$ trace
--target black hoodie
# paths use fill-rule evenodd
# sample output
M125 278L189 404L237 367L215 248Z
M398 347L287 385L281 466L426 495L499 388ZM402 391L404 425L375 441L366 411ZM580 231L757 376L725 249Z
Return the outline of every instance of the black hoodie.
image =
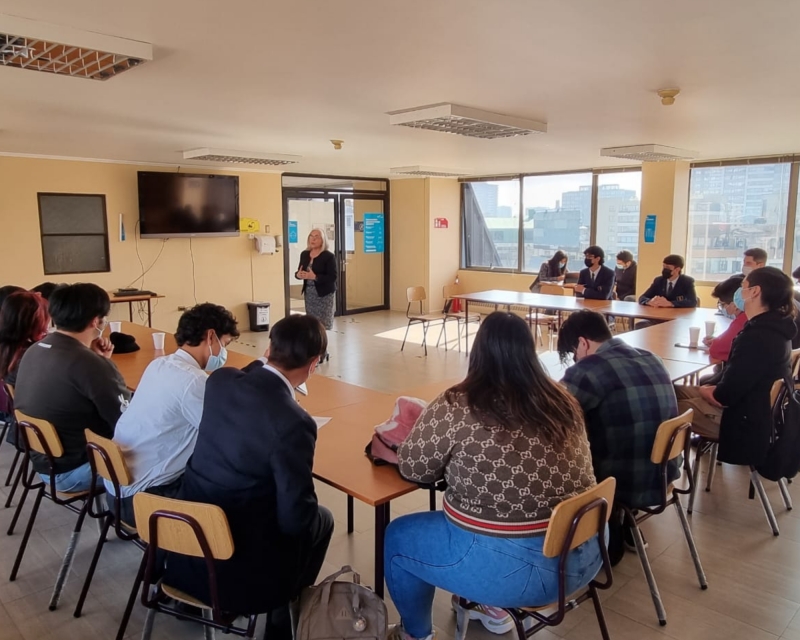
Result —
M732 464L757 465L762 463L769 446L772 424L772 412L770 404L770 392L774 381L790 376L791 342L797 331L793 318L782 315L775 311L768 311L748 321L734 340L728 363L724 369L722 379L713 392L715 399L726 407L722 415L720 430L719 460Z

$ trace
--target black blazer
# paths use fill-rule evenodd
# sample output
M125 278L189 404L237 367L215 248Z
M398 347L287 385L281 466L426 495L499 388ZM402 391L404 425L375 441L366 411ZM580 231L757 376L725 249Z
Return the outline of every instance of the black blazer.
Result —
M675 308L690 308L697 307L699 303L695 289L694 279L687 275L681 274L675 282L669 296L666 292L668 279L661 276L656 277L648 289L639 297L639 303L643 305L656 296L661 296L672 302Z
M764 461L770 442L772 423L772 412L770 404L770 390L775 381L790 376L790 362L791 342L796 330L793 320L788 317L782 317L776 312L765 312L748 321L734 340L729 360L723 370L722 378L714 391L714 398L725 406L721 419L720 429L719 460L730 464L759 465Z
M312 269L316 276L315 280L317 293L321 297L332 293L336 291L337 270L335 257L332 252L325 250L320 253L313 261ZM309 250L304 250L301 254L298 270L306 270L312 261ZM308 281L304 279L303 284L302 293L305 293ZM297 271L295 277L297 278Z
M306 563L310 546L310 529L319 512L312 477L312 469L317 431L315 422L292 397L286 382L257 361L242 370L224 368L212 373L207 383L202 417L195 449L183 477L179 498L218 505L225 511L231 529L235 550L231 559L215 563L222 609L238 613L265 612L284 604L297 595L299 578ZM171 555L167 564L166 582L206 602L211 602L204 560Z
M580 297L591 299L611 299L613 294L615 279L615 271L604 265L601 265L600 269L597 273L593 282L589 268L584 268L580 272L577 284L584 285L586 288L583 294L576 294Z

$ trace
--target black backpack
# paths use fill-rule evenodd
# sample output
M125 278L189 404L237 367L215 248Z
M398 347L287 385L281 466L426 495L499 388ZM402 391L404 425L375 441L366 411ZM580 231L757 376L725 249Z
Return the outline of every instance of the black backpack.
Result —
M786 380L777 400L773 421L773 427L770 445L764 462L756 468L759 474L769 480L778 481L782 478L793 478L800 470L800 391L791 380Z

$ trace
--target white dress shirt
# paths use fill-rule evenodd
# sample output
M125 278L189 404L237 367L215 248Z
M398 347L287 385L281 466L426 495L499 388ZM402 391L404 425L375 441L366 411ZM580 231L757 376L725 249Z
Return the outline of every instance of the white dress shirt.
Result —
M149 487L165 485L181 476L194 449L202 413L207 375L188 352L180 349L173 354L155 359L146 369L128 408L117 423L113 440L121 447L134 484L121 487L122 497L128 497ZM106 490L113 495L113 487L106 481Z
M296 400L296 395L295 390L290 381L277 369L268 363L267 359L264 357L258 358L263 364L264 369L268 370L278 376L287 386L291 392L292 398Z

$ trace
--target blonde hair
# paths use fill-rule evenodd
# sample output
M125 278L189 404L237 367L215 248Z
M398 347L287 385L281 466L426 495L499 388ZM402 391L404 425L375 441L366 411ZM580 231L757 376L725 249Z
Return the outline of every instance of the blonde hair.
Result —
M313 228L309 233L308 237L310 238L311 234L315 231L319 232L322 242L322 251L328 251L328 244L325 232L323 229L317 228ZM307 250L311 250L310 244L307 239Z

